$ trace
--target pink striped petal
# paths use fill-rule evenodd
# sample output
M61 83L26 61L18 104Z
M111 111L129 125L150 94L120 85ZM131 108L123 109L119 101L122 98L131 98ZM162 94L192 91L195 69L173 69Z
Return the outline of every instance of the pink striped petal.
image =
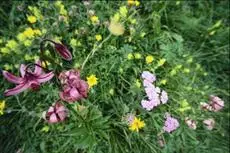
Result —
M61 111L63 112L58 112L57 114L59 117L62 122L65 118L66 118L67 114L65 111Z
M58 119L55 113L51 114L51 115L48 121L50 123L54 123L58 122Z
M27 83L23 83L25 84L20 84L15 87L16 88L9 89L4 92L4 95L7 96L15 95L21 92L22 92L30 87L31 86Z
M46 82L53 78L54 74L53 72L48 72L50 73L43 74L39 76L38 75L37 81L40 83Z
M34 63L36 63L35 67L34 74L39 75L43 74L42 73L42 68L38 66L37 65L38 65L42 66L41 65L41 61L39 60L38 60Z
M23 82L23 79L12 74L6 71L3 71L3 76L10 82L17 84L19 84Z
M70 96L76 98L78 98L80 95L77 89L76 88L72 88L70 91Z
M20 72L22 77L24 77L25 73L26 66L23 64L21 64L20 67Z

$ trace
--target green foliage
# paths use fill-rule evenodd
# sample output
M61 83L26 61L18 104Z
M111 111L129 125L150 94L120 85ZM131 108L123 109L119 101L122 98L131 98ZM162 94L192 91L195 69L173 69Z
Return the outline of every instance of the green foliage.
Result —
M80 69L87 56L92 53L81 72L81 76L84 80L93 73L98 79L98 84L89 90L88 97L74 104L63 103L69 110L67 119L63 122L55 124L48 124L42 117L42 113L47 110L52 104L59 99L59 88L57 77L51 82L42 85L39 91L26 91L15 96L5 97L0 94L0 100L6 100L4 114L0 116L0 152L7 153L21 152L26 153L107 153L138 153L142 152L151 153L183 153L229 152L229 62L229 0L217 1L142 1L138 7L130 6L124 1L90 1L90 5L85 5L81 2L69 1L61 1L68 14L64 15L56 5L56 1L8 1L0 4L0 34L0 66L2 70L7 70L19 75L18 66L23 63L33 62L36 56L39 56L39 44L42 38L49 38L55 41L59 40L69 48L73 55L73 61L67 62L56 55L53 47L47 44L46 60L50 62L48 69L59 72L65 69L76 68ZM155 73L157 78L156 85L168 92L169 100L167 104L159 106L150 111L143 110L140 101L145 98L144 90L142 84L141 73L146 70ZM109 20L118 12L120 6L125 6L128 10L127 17L120 19L125 28L124 34L120 36L111 35L108 29ZM204 111L200 109L200 102L207 102L212 94L219 96L225 101L224 109L219 112ZM130 131L128 124L123 120L128 113L133 113L144 121L146 125L139 133ZM172 133L161 133L164 125L164 116L167 111L180 121L180 127ZM18 34L22 33L28 27L41 30L42 34L31 39L31 45L25 46L24 42L17 39ZM36 7L44 18L32 24L27 21L27 16L37 14L30 10L29 6ZM216 122L215 128L211 131L207 130L202 121L208 118L214 118ZM192 130L184 122L187 116L197 121L197 130ZM12 87L1 75L0 92ZM100 21L99 25L92 24L90 11L94 10ZM150 54L155 58L151 64L146 64L145 57ZM10 40L15 40L18 45L11 48L6 46ZM165 144L162 148L158 142L160 137L164 140ZM96 41L95 37L99 33L102 37L102 41ZM159 66L160 59L166 59L165 63ZM134 57L137 52L141 55L140 59ZM133 59L128 59L129 54L133 55ZM7 53L1 50L8 47ZM183 106L186 100L189 106ZM142 86L138 86L138 80ZM160 81L166 80L165 84Z

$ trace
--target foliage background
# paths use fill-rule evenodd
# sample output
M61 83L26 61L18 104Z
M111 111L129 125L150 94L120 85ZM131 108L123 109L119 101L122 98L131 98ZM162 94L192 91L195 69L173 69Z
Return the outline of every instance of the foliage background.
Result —
M215 1L142 1L136 16L137 24L125 23L126 31L124 35L119 37L112 36L89 61L81 73L83 78L94 73L99 79L98 85L90 91L88 98L81 102L87 108L80 111L75 109L75 105L67 106L70 110L70 116L68 120L60 124L50 125L41 120L41 113L46 110L58 97L58 89L54 83L43 85L39 92L25 92L19 95L6 98L1 94L0 98L7 101L6 113L0 117L0 149L2 153L12 153L18 151L20 147L23 153L45 152L51 152L55 153L64 152L101 152L121 153L131 152L135 153L144 152L175 152L188 153L199 152L203 153L208 152L229 152L229 41L229 0ZM99 33L105 38L109 33L105 25L95 26L91 24L87 13L87 7L81 2L63 1L66 10L73 13L69 18L69 25L58 20L59 14L53 2L43 1L1 1L0 6L0 38L5 42L13 38L26 27L30 26L26 20L26 15L30 13L27 6L37 6L45 18L43 22L36 24L36 28L45 28L48 32L48 36L53 38L57 36L62 37L62 41L67 44L74 55L74 62L62 64L71 67L81 64L96 42L94 36ZM155 71L158 80L167 79L167 85L159 85L169 93L170 102L166 105L159 107L148 113L140 107L140 102L143 97L143 89L135 86L136 79L140 79L141 72L146 69ZM23 58L24 54L36 55L39 47L39 38L33 41L33 46L26 48L20 45L20 53L0 54L0 65L3 70L5 64L11 65L29 62ZM94 9L101 22L106 21L118 11L119 7L127 3L122 1L93 1L88 9ZM180 128L171 134L162 134L167 143L163 149L157 143L157 136L163 125L163 116L166 111L177 117L180 122ZM207 101L210 94L219 95L225 102L225 109L218 113L202 112L199 108L199 102ZM129 131L127 125L122 121L122 117L129 112L134 112L146 122L146 128L139 133L133 133ZM208 117L213 117L217 121L215 130L208 132L202 124L202 120ZM197 130L191 130L182 122L186 116L190 116L199 122ZM183 99L187 99L193 109L182 113L177 111ZM185 68L190 69L190 74L181 70L176 76L170 76L170 71L180 63ZM138 52L143 56L142 60L127 60L127 54ZM151 65L145 65L144 57L148 54L154 55L156 61ZM160 58L165 58L168 62L162 67L152 69ZM11 85L1 76L1 93ZM82 42L80 46L71 47L69 43L72 37ZM76 34L75 29L84 29L82 33ZM220 20L222 21L220 27L213 26ZM44 132L42 128L49 126L48 132ZM113 96L109 93L111 89L115 90ZM11 71L19 73L14 66ZM130 28L135 28L135 33L130 32ZM147 34L143 37L139 36L143 32ZM201 64L201 69L197 69L197 64ZM215 34L209 34L214 30ZM4 43L2 43L0 47L4 47ZM192 58L192 62L187 61Z

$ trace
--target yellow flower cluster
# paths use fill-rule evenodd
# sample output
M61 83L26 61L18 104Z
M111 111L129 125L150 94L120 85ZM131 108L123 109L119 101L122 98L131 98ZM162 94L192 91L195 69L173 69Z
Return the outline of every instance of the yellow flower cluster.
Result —
M29 22L33 24L34 23L36 23L37 19L35 16L28 16L27 19Z
M27 27L29 28L26 28L23 32L18 34L17 37L17 38L20 42L24 44L24 46L28 47L32 45L32 41L33 41L32 39L36 36L41 36L42 34L42 32L38 29L32 29L31 27Z
M94 87L92 86L97 85L98 81L98 78L93 74L92 74L88 77L87 78L87 82L89 86L89 88Z
M3 100L1 101L0 102L0 116L4 114L4 111L3 113L5 106L5 101Z
M182 67L182 65L180 64L176 66L170 71L170 75L173 76L177 74L178 72Z
M132 123L129 125L129 129L132 131L140 132L138 131L143 128L144 126L145 128L145 124L143 120L142 122L139 118L135 117Z
M18 47L19 46L17 42L18 41L16 41L12 39L13 40L8 40L6 43L5 47L1 48L0 52L4 54L10 54L12 50L13 51L15 51L13 52L18 53L19 52Z
M98 24L100 22L98 17L95 15L94 15L90 17L90 19L93 25L94 24Z
M148 55L148 57L147 55L145 59L147 64L151 64L153 62L154 58L152 55Z
M34 17L35 15L36 19L41 20L43 20L43 15L42 15L40 10L36 7L29 6L28 9L30 10Z
M70 44L72 47L81 46L81 42L78 40L73 38L70 40Z
M67 14L68 16L67 11L62 3L62 1L57 1L56 0L55 5L59 10L60 15L62 15L67 16Z
M129 0L127 1L128 5L132 5L139 6L140 4L141 3L137 0Z

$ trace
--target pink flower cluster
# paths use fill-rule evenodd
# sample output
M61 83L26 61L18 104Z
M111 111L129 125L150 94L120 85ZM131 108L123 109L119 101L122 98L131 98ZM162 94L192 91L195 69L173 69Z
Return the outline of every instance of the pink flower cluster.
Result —
M179 123L178 120L172 117L171 116L170 114L166 113L165 117L166 115L166 120L164 124L163 130L169 133L170 133L175 130L179 127Z
M147 110L149 111L153 109L155 107L161 104L161 103L163 104L167 103L168 99L168 95L166 91L162 90L158 87L155 87L153 84L154 81L156 81L156 76L148 71L144 71L142 74L143 82L143 86L144 84L146 94L148 98L148 100L142 100L141 103L142 107Z
M210 99L209 103L201 103L201 107L202 109L216 112L221 110L224 106L224 101L218 97L216 96L210 95Z
M88 89L88 85L85 81L80 79L80 73L78 70L72 69L68 71L64 71L60 73L59 78L61 82L63 90L63 91L60 92L59 95L62 100L67 102L72 103L75 101L77 101L83 98L86 98L87 96Z

